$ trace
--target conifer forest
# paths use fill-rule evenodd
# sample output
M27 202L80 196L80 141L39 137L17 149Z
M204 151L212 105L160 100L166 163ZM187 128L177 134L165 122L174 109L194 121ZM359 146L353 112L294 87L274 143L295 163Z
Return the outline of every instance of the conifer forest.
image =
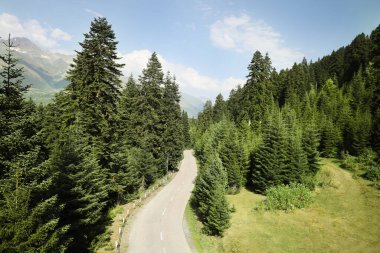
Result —
M157 54L153 53L140 76L127 76L127 82L122 81L122 64L117 53L118 39L110 24L105 17L97 17L92 21L66 74L69 84L55 96L51 103L43 105L25 97L26 92L35 84L25 82L24 69L18 65L21 60L14 55L16 45L10 35L1 46L3 50L0 59L0 252L96 252L100 238L110 221L108 213L111 208L138 199L139 193L171 172L177 172L185 149L192 149L198 163L198 172L189 204L202 226L202 235L221 238L232 225L231 217L236 210L228 201L228 196L239 194L244 189L267 197L258 208L266 210L292 210L309 206L314 191L319 186L316 177L321 168L321 159L328 158L338 159L346 170L359 165L358 177L372 182L374 188L379 190L380 172L380 25L368 35L359 34L348 44L313 62L305 59L289 68L278 71L272 66L271 56L265 52L253 51L251 61L247 63L246 82L231 90L228 98L220 94L212 101L208 99L198 117L191 118L181 109L179 85L174 75L164 71Z

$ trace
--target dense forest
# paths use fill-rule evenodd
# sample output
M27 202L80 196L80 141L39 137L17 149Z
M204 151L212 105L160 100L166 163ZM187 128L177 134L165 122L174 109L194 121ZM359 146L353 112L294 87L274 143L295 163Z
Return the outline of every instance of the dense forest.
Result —
M138 193L169 172L176 170L184 148L188 146L190 140L187 114L181 111L179 104L180 97L176 78L169 73L164 74L157 56L154 52L138 80L131 76L125 86L121 81L121 69L124 65L118 63L116 38L111 26L105 18L96 18L91 24L90 31L84 35L84 39L71 67L67 74L68 86L56 96L53 102L46 106L37 105L31 100L25 100L24 95L31 85L23 83L23 69L17 66L18 60L13 55L14 45L10 37L4 45L6 53L1 55L0 114L0 252L89 252L96 248L99 235L103 232L109 221L107 211L116 204L127 202L138 197Z
M191 201L206 234L221 236L229 226L231 214L235 209L227 203L226 194L237 194L242 187L261 194L270 194L281 185L311 190L316 186L315 176L319 169L319 157L338 157L345 167L360 165L360 176L378 183L380 175L380 25L370 35L360 34L351 43L314 62L303 61L278 72L272 66L269 55L255 52L249 65L246 83L231 91L229 98L225 100L221 94L217 96L214 103L208 100L197 119L189 120L187 114L181 110L179 86L174 76L164 72L156 54L152 54L146 67L138 78L131 76L124 85L121 80L123 64L118 63L116 36L106 18L98 17L91 24L67 74L68 86L56 95L53 102L46 106L38 105L24 96L32 84L23 83L23 71L13 53L15 46L10 38L2 45L6 49L0 58L0 252L93 252L98 245L99 237L109 222L107 213L113 206L136 199L139 193L169 172L176 171L184 149L193 146L200 166Z
M243 187L262 194L276 194L277 188L283 185L303 192L305 188L312 190L316 183L315 176L319 169L319 157L330 157L342 159L342 166L349 167L360 166L360 176L378 183L380 179L380 25L370 35L360 34L349 44L314 62L309 62L305 59L300 63L296 63L290 68L278 72L272 67L269 55L255 52L249 65L246 83L231 91L229 98L225 101L222 95L217 96L214 104L210 101L206 102L203 110L191 126L192 140L200 166L192 199L192 206L203 225L204 233L212 235L223 235L223 231L229 227L230 213L234 208L227 205L226 194L235 194Z

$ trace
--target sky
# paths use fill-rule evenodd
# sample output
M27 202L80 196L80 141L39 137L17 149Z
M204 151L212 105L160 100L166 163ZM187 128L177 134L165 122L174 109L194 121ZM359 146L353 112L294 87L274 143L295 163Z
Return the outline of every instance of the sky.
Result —
M96 17L106 17L115 32L121 61L125 66L123 72L126 77L132 74L136 77L141 73L153 51L157 53L165 71L169 71L176 76L181 91L202 98L213 98L220 92L227 98L231 89L244 84L248 66L253 54L257 50L269 54L273 66L278 70L291 67L295 62L299 62L304 58L314 61L351 42L355 36L363 32L367 35L380 24L380 0L291 0L285 1L265 0L158 0L64 0L60 1L46 0L0 0L0 36L4 38L9 33L14 37L27 37L41 47L51 51L75 55L74 50L80 50L79 42L84 40L83 34L89 31L91 21Z

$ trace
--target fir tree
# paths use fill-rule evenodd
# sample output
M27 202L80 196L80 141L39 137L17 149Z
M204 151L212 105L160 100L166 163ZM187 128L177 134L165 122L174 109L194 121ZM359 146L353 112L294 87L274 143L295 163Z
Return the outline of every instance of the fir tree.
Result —
M124 65L118 63L117 50L116 46L115 35L110 25L104 17L99 17L92 21L89 32L84 35L85 39L80 45L83 50L78 52L66 78L71 82L66 88L67 95L73 105L75 117L75 124L80 124L88 135L88 145L94 144L98 146L98 151L99 161L102 166L109 167L111 160L111 155L115 146L115 135L117 124L116 111L120 93L121 82L120 78L122 75L120 68Z
M256 51L253 56L251 62L248 67L249 73L247 77L247 81L243 89L244 90L243 101L241 101L243 108L247 115L242 117L247 119L244 120L252 121L252 126L257 129L264 120L264 115L269 106L270 106L272 94L272 84L270 80L273 70L271 66L271 62L269 57L267 54L264 58L259 51Z
M305 152L307 159L308 166L308 170L310 174L315 175L319 169L320 166L319 161L319 154L318 149L320 138L319 139L319 134L317 130L315 125L312 123L310 125L306 126L306 127L303 133L302 139L302 143L303 149Z
M223 236L223 232L230 226L230 219L231 217L229 207L227 200L225 196L225 190L222 184L217 184L215 188L212 193L213 201L211 201L209 209L204 224L203 231L207 234L212 235Z
M183 111L182 112L182 120L183 138L183 144L185 149L190 147L191 143L190 133L190 129L189 120L187 112Z
M287 164L286 163L287 159L286 148L286 130L279 112L275 112L272 116L273 118L266 122L266 127L263 132L263 140L261 145L253 156L253 160L252 183L255 191L262 193L267 189L271 187L282 183L284 174L285 174Z
M183 130L181 110L179 103L180 101L180 96L178 86L175 79L170 76L169 72L166 77L163 92L163 108L160 117L163 122L164 126L163 139L163 151L165 154L167 161L167 169L172 170L177 170L177 166L182 156L183 146Z
M141 86L141 96L138 98L136 111L140 114L140 118L143 123L138 134L138 138L141 139L141 147L138 147L152 154L155 161L154 162L157 166L159 170L157 176L165 175L166 167L166 155L162 152L161 147L163 147L163 133L165 129L164 123L161 117L163 109L163 95L164 75L162 71L162 67L155 52L154 52L148 62L147 67L143 70L142 75L138 78Z
M7 41L2 43L6 47L4 55L0 55L0 60L4 63L0 72L0 76L2 80L0 87L0 110L2 114L7 120L21 109L24 101L24 95L29 89L30 85L23 85L22 82L24 78L23 73L23 68L18 66L18 59L13 56L13 51L16 47L9 34Z
M238 193L242 185L242 179L241 166L239 162L239 158L240 150L237 144L236 134L231 126L226 137L222 144L222 146L220 149L219 155L223 165L227 173L227 179L228 191L231 193Z
M213 108L213 122L218 123L216 122L220 122L223 118L227 116L226 102L224 100L223 96L220 94L218 94L217 98L216 96L215 104Z

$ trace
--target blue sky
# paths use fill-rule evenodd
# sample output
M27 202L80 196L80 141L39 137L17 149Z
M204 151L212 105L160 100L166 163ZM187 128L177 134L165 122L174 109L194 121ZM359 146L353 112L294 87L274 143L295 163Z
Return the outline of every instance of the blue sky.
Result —
M339 0L321 1L302 0L286 1L227 0L223 1L183 0L170 1L122 0L68 0L60 1L38 0L0 0L0 36L4 37L9 32L14 36L28 37L41 47L70 54L79 49L78 42L83 41L83 33L88 32L91 20L97 16L105 16L112 25L119 43L118 50L126 66L124 70L125 75L132 73L137 76L145 65L150 54L154 51L158 53L165 70L169 70L176 75L182 91L201 97L213 97L221 91L227 97L229 90L239 84L243 84L247 73L246 68L255 50L268 52L274 66L278 69L289 67L295 62L305 57L309 60L315 60L348 43L358 34L362 32L368 34L380 24L380 0L348 1Z

